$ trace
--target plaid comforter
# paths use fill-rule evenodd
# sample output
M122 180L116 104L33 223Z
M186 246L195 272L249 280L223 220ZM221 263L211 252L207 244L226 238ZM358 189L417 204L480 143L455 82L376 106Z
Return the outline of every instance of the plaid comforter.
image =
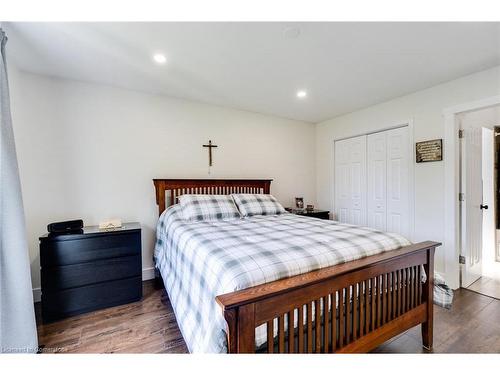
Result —
M355 226L290 214L261 216L225 221L213 221L189 222L183 221L180 205L173 205L160 216L157 228L157 241L155 251L155 264L160 271L181 331L190 352L226 352L226 325L220 308L215 301L215 296L338 264L395 249L411 244L408 240L397 234L380 232L374 229ZM257 344L264 340L265 330L255 332Z

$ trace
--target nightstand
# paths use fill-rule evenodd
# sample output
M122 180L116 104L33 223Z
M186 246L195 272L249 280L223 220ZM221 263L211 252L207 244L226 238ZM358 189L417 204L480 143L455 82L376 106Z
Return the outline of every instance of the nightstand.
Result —
M286 208L287 211L293 214L304 216L312 217L322 219L329 220L329 211L325 210L316 210L318 209L311 210L301 209L303 210L291 208Z
M137 301L142 298L141 228L139 223L125 223L122 227L112 230L101 230L96 226L84 227L82 233L52 236L47 234L39 238L40 243L41 284L42 300L42 315L44 322L52 321L104 308Z

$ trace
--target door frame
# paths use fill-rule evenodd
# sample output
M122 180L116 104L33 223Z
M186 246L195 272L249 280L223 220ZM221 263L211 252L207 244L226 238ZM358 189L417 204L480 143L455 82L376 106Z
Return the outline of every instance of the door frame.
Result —
M443 152L444 164L444 201L445 205L444 236L445 267L446 281L452 289L458 289L460 286L460 265L459 263L461 230L460 225L460 214L459 199L458 195L460 187L460 177L459 166L460 160L458 136L459 124L457 120L459 115L465 113L500 105L500 95L490 97L458 105L444 109L443 113L445 125Z
M364 136L404 127L408 127L409 157L408 195L409 205L409 238L412 242L416 241L415 236L415 164L414 139L414 126L413 119L411 118L406 120L394 122L388 126L367 130L364 132L354 133L347 135L337 137L332 140L332 151L330 159L331 170L331 176L330 183L331 189L330 193L331 199L331 203L330 210L333 216L335 213L335 142L360 136Z

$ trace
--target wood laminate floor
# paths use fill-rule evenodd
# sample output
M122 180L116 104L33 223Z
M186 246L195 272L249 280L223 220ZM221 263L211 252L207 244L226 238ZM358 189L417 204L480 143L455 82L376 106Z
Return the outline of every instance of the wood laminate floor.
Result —
M155 290L152 282L145 282L143 286L144 296L142 301L86 314L49 324L41 324L40 319L40 306L36 303L39 343L45 352L76 353L186 353L187 349L177 325L168 297L164 290ZM448 310L435 306L434 333L434 353L500 353L500 301L465 289L456 290L452 309ZM425 353L421 346L420 325L388 341L375 350L376 353Z
M500 300L500 280L489 277L483 276L467 288L468 289L484 295L492 297Z
M41 323L39 302L36 306L39 345L43 346L42 352L50 353L54 352L67 353L188 353L187 348L178 327L174 313L165 290L155 290L153 281L143 282L143 299L138 302L97 311L85 314L48 324Z

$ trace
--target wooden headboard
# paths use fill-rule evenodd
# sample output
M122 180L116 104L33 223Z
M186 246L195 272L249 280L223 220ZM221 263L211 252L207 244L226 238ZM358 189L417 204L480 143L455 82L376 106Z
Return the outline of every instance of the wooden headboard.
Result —
M153 179L156 192L156 203L158 204L159 216L167 207L176 203L179 196L185 194L221 194L244 193L270 194L270 185L273 179L260 179L256 180L246 179Z

